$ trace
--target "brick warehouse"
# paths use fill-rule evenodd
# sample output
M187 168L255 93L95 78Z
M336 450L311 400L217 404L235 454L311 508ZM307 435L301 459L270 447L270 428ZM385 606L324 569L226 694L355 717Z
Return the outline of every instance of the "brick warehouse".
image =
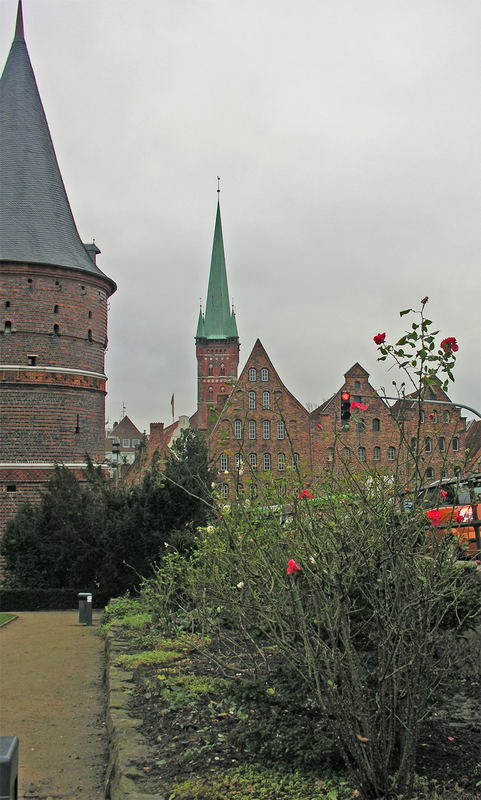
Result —
M1 186L0 209L0 272L1 276L0 321L0 530L24 500L38 498L40 487L49 480L55 463L63 463L81 477L87 452L94 461L104 459L105 393L104 357L107 344L107 302L117 285L96 266L97 246L82 243L75 224L62 179L24 38L22 4L19 0L14 40L0 82L0 168Z
M261 342L257 340L239 376L237 374L240 348L236 322L229 299L219 202L217 208L205 313L200 312L195 338L197 363L197 411L189 418L190 425L205 431L208 437L210 455L217 465L219 490L223 499L232 498L238 489L245 490L248 484L274 480L287 485L294 466L311 481L325 470L375 470L391 473L396 465L410 463L409 451L417 434L417 404L412 397L389 406L370 383L368 372L357 362L345 373L343 382L332 396L310 413L285 386ZM464 463L466 422L458 409L450 405L448 397L438 385L432 387L425 403L420 448L422 452L424 476L428 482ZM151 439L138 462L132 465L127 478L128 484L137 481L157 450L163 459L179 424L175 422L164 429L162 423L151 423ZM353 411L348 430L340 430L340 396L343 391L349 391L352 400L363 407Z

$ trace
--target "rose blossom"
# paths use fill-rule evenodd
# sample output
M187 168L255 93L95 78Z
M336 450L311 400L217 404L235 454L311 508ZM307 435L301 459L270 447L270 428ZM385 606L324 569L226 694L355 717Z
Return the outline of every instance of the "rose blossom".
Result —
M378 345L384 344L386 333L379 333L373 337L373 341Z
M300 571L301 569L294 559L290 559L287 566L287 573L288 575L293 574Z

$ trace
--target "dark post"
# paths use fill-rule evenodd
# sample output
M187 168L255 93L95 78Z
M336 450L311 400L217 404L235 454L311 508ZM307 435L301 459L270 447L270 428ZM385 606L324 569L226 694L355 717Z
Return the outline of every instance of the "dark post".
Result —
M79 593L79 624L84 624L88 626L92 625L92 593Z

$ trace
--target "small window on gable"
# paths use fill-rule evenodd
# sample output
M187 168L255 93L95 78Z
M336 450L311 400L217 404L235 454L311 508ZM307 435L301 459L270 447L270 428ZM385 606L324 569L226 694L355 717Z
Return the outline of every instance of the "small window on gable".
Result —
M220 376L225 376L225 366L223 365L221 365L220 370Z
M265 409L270 409L270 392L268 391L264 391L262 395L262 408Z
M234 423L234 438L240 440L242 437L242 424L241 420L237 419L236 419Z
M277 436L278 440L284 440L285 436L285 425L283 420L279 420L277 424Z
M358 450L358 460L363 462L366 461L366 451L364 447L359 447Z
M5 333L10 333L11 331L12 325L10 320L6 320L4 324L4 329Z
M380 429L380 420L377 418L373 418L372 423L372 430L375 431L379 431Z
M354 383L354 390L359 391L361 387L360 382L359 380L355 380Z
M207 400L208 402L212 402L213 400L213 391L212 387L209 387L207 395Z
M253 411L256 407L256 392L254 391L249 391L248 394L248 408Z
M223 453L220 457L219 467L221 472L226 472L228 469L228 458L227 454Z
M266 453L264 455L264 470L267 471L271 469L271 458L270 454Z
M283 453L279 453L278 456L278 471L285 471L285 454Z
M376 446L375 446L373 450L373 460L376 461L380 461L381 459L381 451L380 447Z
M261 381L263 382L267 382L269 379L269 372L267 368L262 368L261 371Z
M213 365L210 364L208 367L208 376L213 376Z
M255 368L250 368L248 372L248 378L249 382L256 382L257 378L257 372Z
M122 441L122 447L125 448L130 448L130 439L128 438L123 438Z

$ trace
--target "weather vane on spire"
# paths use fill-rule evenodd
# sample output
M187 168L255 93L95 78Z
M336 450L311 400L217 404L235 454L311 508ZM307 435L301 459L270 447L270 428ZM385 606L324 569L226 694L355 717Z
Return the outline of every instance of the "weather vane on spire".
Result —
M217 176L217 180L218 184L217 193L220 193L220 178L221 177Z

